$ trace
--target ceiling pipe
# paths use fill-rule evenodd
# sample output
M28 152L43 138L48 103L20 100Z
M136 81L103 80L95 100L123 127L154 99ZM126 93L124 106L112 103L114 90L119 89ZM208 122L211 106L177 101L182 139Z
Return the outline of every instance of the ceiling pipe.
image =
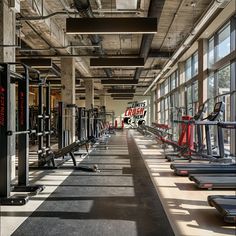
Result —
M140 50L139 55L140 53L140 57L143 57L145 62L147 60L148 56L154 36L154 34L144 34L142 38ZM150 0L149 8L148 13L148 17L153 17L157 18L157 21L159 21L161 14L165 1L166 0L160 0L158 1L154 0ZM143 70L142 68L137 68L135 72L134 79L135 80L139 80L139 78Z
M98 7L98 9L102 9L102 5L101 0L96 0L96 3Z
M92 48L101 47L98 45L67 45L65 46L57 47L41 48L20 48L19 52L20 51L28 52L37 51L45 51L56 50L61 49L76 48Z
M217 12L220 7L222 9L231 1L227 0L215 0L211 5L205 12L204 14L194 26L191 32L188 36L180 46L173 54L169 61L165 64L163 68L157 76L150 85L145 91L143 95L146 95L151 89L159 80L166 72L176 60L180 56L187 50L196 36L202 29L214 14L217 13Z
M80 16L86 18L92 18L94 17L91 6L89 0L74 0L74 2L76 9L77 9ZM95 34L93 35L89 35L89 37L93 45L99 46L101 47L95 48L95 52L102 56L104 56L105 53L102 47L102 39L99 35ZM104 70L107 76L108 77L112 77L112 70L109 68L105 68Z
M17 17L17 20L22 21L39 21L48 19L59 15L67 17L71 15L72 16L76 17L78 16L78 12L68 11L57 11L59 12L54 12L50 14L42 16L23 16ZM93 13L96 14L133 14L138 15L143 13L143 11L141 10L119 10L101 9L96 9L98 10L93 10Z

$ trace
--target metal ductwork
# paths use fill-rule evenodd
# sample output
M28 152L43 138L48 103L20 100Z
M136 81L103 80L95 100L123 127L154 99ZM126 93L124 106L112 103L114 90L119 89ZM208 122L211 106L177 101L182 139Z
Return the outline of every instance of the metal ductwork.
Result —
M94 17L91 6L89 0L74 0L74 4L76 8L77 9L80 16L84 18L90 18ZM95 52L100 55L101 55L101 57L105 55L105 53L102 47L102 40L100 36L96 34L92 35L89 35L89 37L91 41L92 45L99 45L100 47L95 48ZM104 70L107 76L108 77L112 77L112 70L109 68L105 68Z
M141 45L140 49L139 56L144 58L145 62L147 58L149 53L154 36L154 34L144 34L142 38ZM157 21L159 21L162 11L165 1L166 0L160 0L158 1L154 0L150 0L149 8L148 13L148 17L156 17L157 19ZM139 80L139 76L140 77L143 70L142 68L137 68L135 72L134 79L135 80Z

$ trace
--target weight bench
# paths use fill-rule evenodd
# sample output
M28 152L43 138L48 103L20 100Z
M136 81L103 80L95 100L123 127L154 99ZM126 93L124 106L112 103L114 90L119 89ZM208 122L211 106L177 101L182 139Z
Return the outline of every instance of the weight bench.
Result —
M49 154L43 158L42 157L42 161L41 166L46 164L47 162L52 168L56 168L59 167L65 163L67 160L68 162L68 158L64 158L69 154L73 162L73 166L76 167L77 165L74 152L78 151L79 148L85 145L87 153L88 153L88 148L87 143L88 145L89 140L84 140L82 141L78 140L68 145L67 146L57 150L58 151L53 151L49 152ZM62 157L62 160L58 161L55 160L59 158Z

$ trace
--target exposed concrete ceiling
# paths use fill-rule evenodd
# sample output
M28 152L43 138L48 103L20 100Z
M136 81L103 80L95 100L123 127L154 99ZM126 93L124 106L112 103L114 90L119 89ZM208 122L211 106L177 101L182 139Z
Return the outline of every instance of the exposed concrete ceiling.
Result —
M22 27L21 30L22 48L17 51L17 58L34 57L51 56L54 64L60 69L60 55L79 55L76 57L76 77L82 80L87 77L95 77L96 87L101 90L110 88L110 86L101 86L99 77L106 78L106 74L103 69L91 69L89 66L89 59L94 56L98 56L95 52L95 48L91 47L83 48L60 48L69 45L92 45L87 35L69 35L65 34L65 23L67 17L80 17L74 13L77 12L72 0L39 0L37 1L25 0L21 2L21 12L18 16ZM141 72L138 85L136 87L136 93L142 94L161 69L171 55L190 32L195 23L213 0L152 0L164 3L163 8L160 8L158 14L160 15L157 32L152 40L149 55L146 60L144 69ZM101 35L102 39L102 46L106 55L119 56L139 56L143 35L125 34L127 35ZM116 0L89 0L95 17L147 17L150 11L149 6L151 0L138 0L138 9L132 10L116 10ZM122 78L133 79L135 75L135 69L123 68L124 69L112 68L112 74L113 78ZM26 17L37 17L46 16L56 12L62 13L43 20L22 20ZM48 78L58 80L58 73ZM37 51L33 50L24 51L25 48L32 49L42 49ZM131 88L131 86L121 85L120 88Z

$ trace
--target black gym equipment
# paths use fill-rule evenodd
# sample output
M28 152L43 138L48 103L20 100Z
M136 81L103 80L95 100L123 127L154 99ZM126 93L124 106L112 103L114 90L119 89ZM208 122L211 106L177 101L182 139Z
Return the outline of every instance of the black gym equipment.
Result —
M44 156L48 155L51 149L50 143L51 141L51 135L53 132L51 129L51 104L50 83L45 84L39 82L38 87L38 113L37 120L38 126L37 126L38 146L38 152L37 150L38 156L38 161L41 162L41 161L44 157ZM44 87L46 90L45 110L43 105L44 103L43 98L44 92Z
M88 152L88 146L87 146L89 141L80 141L78 140L64 147L59 149L56 151L50 151L48 155L44 157L41 161L30 166L30 168L35 169L42 169L40 168L47 169L53 169L61 167L61 166L71 158L71 159L73 163L73 167L77 168L77 165L74 153L79 150L80 147L85 146L86 148L87 154ZM69 153L69 158L68 156Z
M198 164L190 163L187 163L183 164L171 164L171 169L173 169L175 174L184 176L188 175L201 174L212 174L216 173L220 175L223 173L234 174L236 173L236 164L227 164L221 163L223 164L215 163L206 163ZM224 139L223 130L224 128L229 129L236 129L236 122L219 122L217 123L218 131L218 135L219 157L219 161L224 158L225 153L224 148ZM191 180L196 180L197 183L200 181L202 186L205 182L206 181L208 185L208 179L210 182L210 178L202 178L198 180L197 181L192 175ZM225 178L225 184L227 179L228 183L228 186L232 186L233 187L235 186L229 178ZM209 183L213 188L213 181ZM215 180L215 185L217 184ZM219 175L219 179L221 178ZM227 159L231 160L230 158ZM221 180L218 181L221 182Z
M215 207L217 211L221 214L224 219L225 222L235 224L236 222L236 207L235 209L236 203L236 196L234 195L212 195L208 196L208 204L213 207Z
M236 188L236 167L235 170L228 174L223 174L225 175L219 174L210 175L204 174L190 175L189 178L190 180L194 181L199 188L205 188L210 189L217 188L232 189ZM217 126L218 126L219 140L220 140L219 145L220 156L223 158L225 153L223 139L224 141L224 134L223 129L236 129L236 122L219 122ZM227 165L222 167L227 168Z
M235 189L236 187L236 171L235 173L231 172L233 173L229 173L209 174L193 174L189 176L189 179L194 182L197 186L198 188L205 189L210 189L208 190L215 189Z
M10 191L21 192L29 192L36 194L43 190L45 186L39 185L29 185L29 155L28 151L29 139L29 134L37 132L34 130L29 130L29 91L29 72L36 74L38 82L42 82L38 71L32 69L21 63L1 63L0 66L0 142L1 146L0 165L0 201L1 205L23 205L27 203L28 199L28 195L18 195L10 196ZM13 135L18 135L18 184L12 188L10 176L10 150L11 148L9 136ZM10 122L13 103L11 101L11 83L18 83L18 111L17 113L18 117L18 128L17 132ZM21 75L10 70L10 66L17 66L23 68L23 74Z
M206 118L205 118L201 120L190 121L197 127L198 143L198 147L194 150L190 148L187 150L191 153L190 157L185 158L190 161L195 160L202 160L211 161L214 159L220 158L221 161L225 160L222 156L218 155L213 155L212 147L211 143L210 126L216 126L221 118L225 110L225 106L224 102L219 102L215 104L213 112L209 114ZM202 134L200 126L204 126L205 128L206 144L206 148L207 146L206 152L204 152L202 140ZM169 160L172 161L176 159L170 157ZM218 132L218 140L220 135ZM228 159L224 161L229 161L229 159Z

